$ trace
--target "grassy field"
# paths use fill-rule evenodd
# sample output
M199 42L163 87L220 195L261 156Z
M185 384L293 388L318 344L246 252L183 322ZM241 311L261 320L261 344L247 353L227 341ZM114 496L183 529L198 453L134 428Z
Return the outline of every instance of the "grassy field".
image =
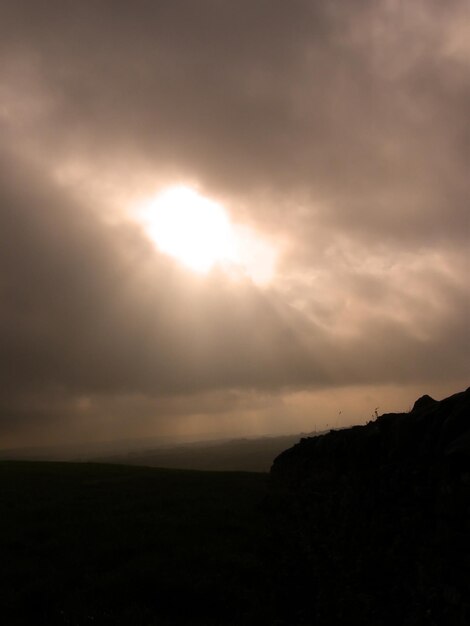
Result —
M212 624L278 624L271 582L270 541L264 504L268 476L263 474L183 471L95 464L4 462L0 464L0 613L4 624L54 625L113 624L145 625Z

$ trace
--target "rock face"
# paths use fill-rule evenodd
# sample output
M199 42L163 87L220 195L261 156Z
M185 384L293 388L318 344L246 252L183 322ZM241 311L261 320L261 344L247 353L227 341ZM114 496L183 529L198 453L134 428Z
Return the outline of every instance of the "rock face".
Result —
M290 545L302 568L303 583L309 590L309 599L300 611L304 623L333 624L413 625L470 624L470 389L438 402L427 396L419 398L410 413L382 415L368 424L305 439L276 458L271 470L272 489L283 513L278 523L293 540Z

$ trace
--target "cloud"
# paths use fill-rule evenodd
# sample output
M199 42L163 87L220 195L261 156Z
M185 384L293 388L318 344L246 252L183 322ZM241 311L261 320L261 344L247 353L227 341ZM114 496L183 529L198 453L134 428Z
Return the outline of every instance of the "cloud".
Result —
M0 26L0 131L2 138L0 201L0 340L5 358L0 373L6 384L1 403L3 428L42 422L54 411L71 425L87 410L98 422L106 411L118 413L119 399L125 397L126 416L152 405L156 398L194 398L194 415L203 412L202 394L240 393L251 399L301 390L324 390L365 385L458 384L467 375L469 293L468 288L468 112L470 104L464 1L440 3L348 2L218 2L84 2L65 8L61 2L6 2ZM132 200L183 180L225 204L235 222L247 224L282 244L275 280L266 288L230 281L221 272L198 278L155 250L131 214ZM163 429L173 410L155 409L155 419Z

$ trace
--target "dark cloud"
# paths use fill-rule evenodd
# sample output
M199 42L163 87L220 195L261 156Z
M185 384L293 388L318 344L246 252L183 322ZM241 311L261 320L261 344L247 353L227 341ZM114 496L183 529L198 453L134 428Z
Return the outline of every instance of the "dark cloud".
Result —
M3 425L42 423L48 413L73 424L87 411L98 423L104 412L149 412L156 398L173 398L153 416L170 419L181 396L194 398L194 415L208 410L200 395L242 390L251 399L292 389L322 389L375 384L454 383L468 374L468 184L470 87L464 1L414 3L409 6L391 2L230 1L42 2L4 2L0 22L0 132L5 148L0 163L0 340L4 357L0 370L5 386L2 402ZM219 271L205 277L193 275L154 249L138 224L122 216L127 198L179 181L195 181L204 192L225 202L233 217L284 243L276 277L268 288L229 280Z

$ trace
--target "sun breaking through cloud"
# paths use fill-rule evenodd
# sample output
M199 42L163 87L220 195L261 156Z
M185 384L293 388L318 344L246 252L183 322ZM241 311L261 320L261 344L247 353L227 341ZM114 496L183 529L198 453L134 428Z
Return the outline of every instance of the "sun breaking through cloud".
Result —
M233 224L230 220L226 209L220 204L200 194L188 187L182 185L166 188L137 212L149 235L161 251L172 256L196 272L206 273L216 266L232 277L248 276L259 284L267 284L272 278L274 273L276 254L274 246L263 240L250 228Z

